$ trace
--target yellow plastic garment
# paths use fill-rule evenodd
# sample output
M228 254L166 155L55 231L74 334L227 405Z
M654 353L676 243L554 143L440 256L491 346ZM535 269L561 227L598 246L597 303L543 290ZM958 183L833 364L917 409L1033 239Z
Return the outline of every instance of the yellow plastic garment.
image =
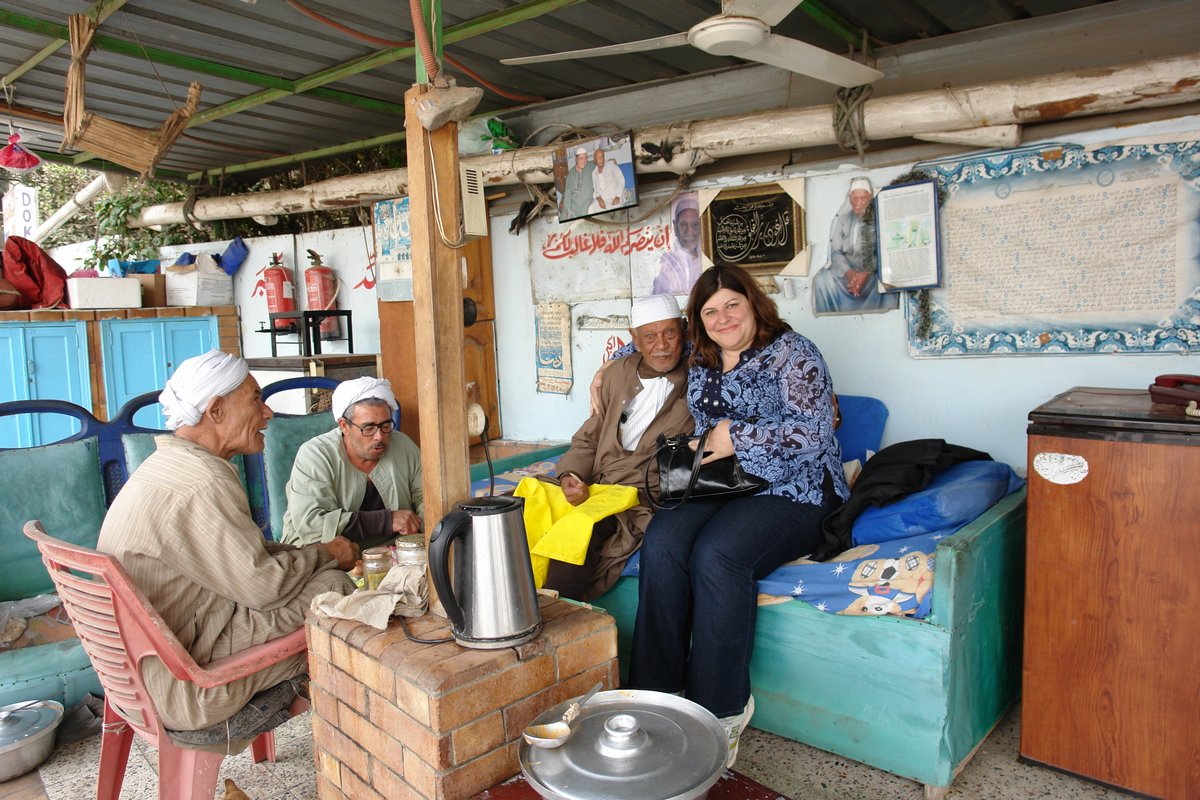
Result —
M638 503L636 487L613 485L590 485L588 499L578 506L573 506L566 499L561 487L526 476L520 482L514 492L515 496L525 498L524 519L536 585L540 588L544 585L551 559L579 565L584 563L594 523L609 516L631 508Z

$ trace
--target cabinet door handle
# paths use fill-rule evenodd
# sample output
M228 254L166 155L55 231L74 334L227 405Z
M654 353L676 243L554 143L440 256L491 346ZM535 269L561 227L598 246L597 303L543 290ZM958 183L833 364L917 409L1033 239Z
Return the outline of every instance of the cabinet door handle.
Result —
M27 360L27 368L28 382L33 383L34 381L35 366L35 362L31 360Z

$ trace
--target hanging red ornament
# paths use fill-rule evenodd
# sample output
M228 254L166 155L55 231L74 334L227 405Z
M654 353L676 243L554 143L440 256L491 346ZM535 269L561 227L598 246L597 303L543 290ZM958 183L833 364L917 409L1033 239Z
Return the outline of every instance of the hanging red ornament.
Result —
M27 172L41 167L42 159L35 154L19 145L21 137L19 133L14 133L8 137L9 144L0 150L0 167L16 172Z

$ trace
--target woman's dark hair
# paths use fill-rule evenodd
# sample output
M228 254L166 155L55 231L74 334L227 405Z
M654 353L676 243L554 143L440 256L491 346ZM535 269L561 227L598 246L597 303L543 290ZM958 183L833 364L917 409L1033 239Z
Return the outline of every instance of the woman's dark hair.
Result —
M780 318L775 304L765 293L752 276L738 266L712 266L703 272L694 284L688 300L687 315L689 322L689 334L693 347L690 365L717 369L721 367L720 349L708 335L701 316L701 309L719 289L726 288L743 295L748 299L757 327L756 335L751 347L761 348L772 342L784 332L791 330L791 326Z

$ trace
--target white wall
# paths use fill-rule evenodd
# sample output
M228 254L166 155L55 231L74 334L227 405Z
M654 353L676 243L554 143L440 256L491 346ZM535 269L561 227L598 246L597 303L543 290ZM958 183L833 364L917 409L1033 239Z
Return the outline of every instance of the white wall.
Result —
M1144 389L1156 375L1172 372L1200 372L1187 355L1091 355L966 357L916 360L908 355L904 309L881 314L814 317L811 311L810 277L793 278L794 298L773 295L785 320L819 346L830 368L838 393L875 396L885 402L890 412L883 444L922 438L938 438L991 453L993 457L1021 469L1025 462L1027 416L1030 410L1076 385ZM502 417L506 437L531 440L568 438L587 414L587 384L601 359L608 332L573 331L574 385L568 396L535 393L533 306L529 275L529 237L506 234L511 216L492 219L494 279L498 311L497 326ZM820 172L788 171L788 177L805 176L811 256L809 276L827 261L830 220L844 199L849 175L866 174L878 190L912 165L866 171L843 165L839 170ZM1187 118L1118 130L1106 129L1071 138L1073 142L1085 144L1163 133L1192 132L1179 140L1192 139L1200 128L1199 117ZM628 313L629 301L576 303L572 315ZM747 184L775 180L780 175L743 176Z

